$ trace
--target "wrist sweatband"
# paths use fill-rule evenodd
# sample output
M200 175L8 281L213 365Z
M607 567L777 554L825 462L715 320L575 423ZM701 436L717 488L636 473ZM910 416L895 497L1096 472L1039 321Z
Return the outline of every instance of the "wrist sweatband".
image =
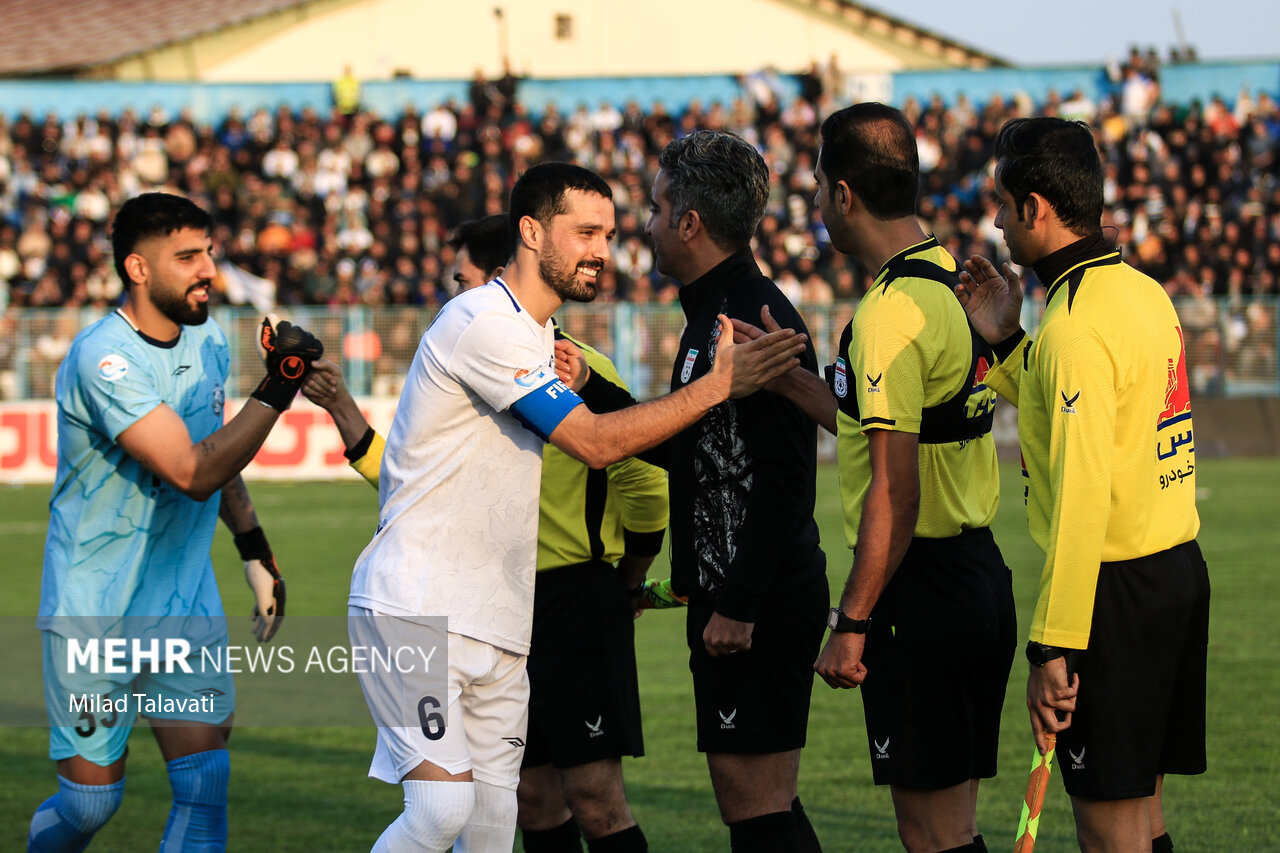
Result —
M244 561L268 559L273 555L262 528L258 526L248 531L235 535L233 540L240 557Z

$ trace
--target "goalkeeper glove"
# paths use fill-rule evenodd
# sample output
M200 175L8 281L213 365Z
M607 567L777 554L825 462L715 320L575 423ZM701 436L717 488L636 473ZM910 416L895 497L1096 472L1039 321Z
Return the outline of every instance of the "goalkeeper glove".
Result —
M641 583L637 590L639 597L638 610L651 609L664 609L685 606L688 600L687 596L676 595L672 590L670 578L659 581L654 579L648 579Z
M323 344L307 331L286 321L276 322L275 315L268 315L262 323L259 339L259 345L266 361L267 375L250 396L281 412L289 408L313 361L324 354Z
M246 580L255 597L255 605L251 616L255 638L260 642L270 642L284 619L286 595L285 585L261 527L234 536L234 541L241 558L245 563L244 568Z

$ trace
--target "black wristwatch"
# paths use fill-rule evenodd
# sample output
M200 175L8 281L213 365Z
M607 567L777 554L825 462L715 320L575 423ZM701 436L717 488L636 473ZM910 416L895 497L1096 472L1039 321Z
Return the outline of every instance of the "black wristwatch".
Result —
M847 633L864 634L868 632L871 621L870 617L859 620L853 619L844 614L838 607L833 607L830 612L828 620L828 627L835 633Z
M1067 654L1068 649L1041 644L1030 640L1026 647L1026 656L1031 665L1038 667L1042 667L1049 662L1058 658L1063 657Z

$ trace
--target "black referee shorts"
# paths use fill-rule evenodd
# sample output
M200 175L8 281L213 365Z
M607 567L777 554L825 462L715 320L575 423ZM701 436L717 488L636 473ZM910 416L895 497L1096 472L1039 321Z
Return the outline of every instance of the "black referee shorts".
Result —
M871 614L872 622L863 657L868 673L861 687L874 783L934 791L996 774L1000 717L1017 641L1016 615L1010 573L988 528L945 539L914 539Z
M634 646L634 622L626 590L617 578L613 567L601 561L537 572L531 646L527 667L530 684L529 724L522 767L531 767L550 763L559 768L572 767L607 758L644 754Z
M805 743L815 662L824 632L829 605L829 591L825 572L796 589L768 595L754 625L750 650L736 654L711 658L701 637L715 609L711 602L694 600L689 603L686 626L695 698L698 749L701 753L766 754L802 748Z
M1165 551L1135 560L1102 563L1098 579L1088 649L1068 656L1069 670L1079 674L1079 692L1071 727L1058 735L1057 754L1065 789L1070 795L1105 800L1153 796L1157 774L1195 775L1206 771L1206 676L1210 590L1207 569L1196 540Z

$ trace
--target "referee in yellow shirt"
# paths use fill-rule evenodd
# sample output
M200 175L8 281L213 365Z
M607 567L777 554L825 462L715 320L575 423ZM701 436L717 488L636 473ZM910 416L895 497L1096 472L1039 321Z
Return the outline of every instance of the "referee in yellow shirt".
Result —
M998 468L991 429L996 395L983 382L994 359L990 346L972 330L952 289L959 283L957 262L921 226L914 213L919 181L918 156L911 126L900 111L882 104L864 102L834 113L824 121L817 169L817 203L834 246L878 273L842 335L835 364L828 368L829 388L816 377L794 369L776 387L837 436L846 539L855 552L848 582L828 624L832 632L814 667L831 687L861 687L874 782L890 787L901 843L912 853L986 850L975 816L979 781L995 775L1001 710L1016 645L1016 620L1010 573L989 529L998 505ZM738 324L736 332L759 334Z
M1195 774L1205 771L1205 696L1209 593L1208 573L1195 538L1200 524L1195 505L1195 448L1183 334L1171 301L1158 283L1124 263L1102 232L1103 174L1091 130L1083 123L1045 117L1010 121L995 141L997 220L1014 263L1032 266L1047 290L1045 314L1034 342L1017 326L1022 296L1020 280L1007 263L1000 272L984 257L967 260L958 294L1000 360L986 381L1019 408L1018 428L1025 471L1029 532L1046 555L1027 651L1030 662L1027 695L1032 731L1043 750L1043 731L1056 732L1064 785L1071 796L1082 850L1172 850L1161 799L1164 773Z

